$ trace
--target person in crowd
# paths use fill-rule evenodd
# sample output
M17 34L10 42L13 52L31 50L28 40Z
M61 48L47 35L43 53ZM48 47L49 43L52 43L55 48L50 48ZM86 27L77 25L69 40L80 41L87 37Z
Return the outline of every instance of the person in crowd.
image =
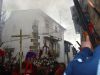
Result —
M55 75L63 75L63 73L65 69L65 64L63 63L59 63L59 66L55 73Z
M100 54L100 45L97 46L94 50L93 55L91 55L91 51L93 51L92 46L89 39L89 36L87 36L86 39L86 41L82 43L82 51L77 54L73 60L74 61L72 61L68 64L67 68L64 73L64 75L98 75L96 74L100 75L99 72L99 68Z

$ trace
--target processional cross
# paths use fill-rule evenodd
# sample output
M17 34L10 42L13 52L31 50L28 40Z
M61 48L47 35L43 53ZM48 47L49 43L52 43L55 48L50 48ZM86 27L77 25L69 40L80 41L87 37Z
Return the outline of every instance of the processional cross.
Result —
M22 71L22 54L23 56L22 51L23 53L22 48L22 37L28 37L30 35L22 35L22 29L20 29L20 34L18 35L12 35L12 37L19 37L20 39L19 38L20 42L20 47L19 58L20 70L20 75L21 75Z

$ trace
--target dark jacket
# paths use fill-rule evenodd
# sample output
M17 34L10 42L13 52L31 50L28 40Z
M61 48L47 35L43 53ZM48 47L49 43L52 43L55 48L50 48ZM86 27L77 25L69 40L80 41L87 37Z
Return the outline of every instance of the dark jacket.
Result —
M77 54L74 58L68 65L66 70L65 71L66 75L80 75L82 74L77 74L73 73L78 71L73 70L76 69L77 65L80 64L84 63L88 60L90 60L86 58L88 57L88 58L92 56L93 54L89 48L84 48L82 51ZM78 70L84 70L82 68ZM85 74L84 73L84 75L85 75Z
M100 58L100 46L97 46L95 50L94 49L93 57L92 55L91 59L86 60L84 63L80 63L78 62L74 63L72 67L72 71L71 75L97 75L98 65Z

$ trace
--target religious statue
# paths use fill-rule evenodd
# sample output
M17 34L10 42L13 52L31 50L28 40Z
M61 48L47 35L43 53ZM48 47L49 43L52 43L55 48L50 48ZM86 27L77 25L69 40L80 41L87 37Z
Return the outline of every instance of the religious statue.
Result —
M46 44L46 43L45 41L43 48L42 57L41 55L42 59L44 57L48 57L49 48Z

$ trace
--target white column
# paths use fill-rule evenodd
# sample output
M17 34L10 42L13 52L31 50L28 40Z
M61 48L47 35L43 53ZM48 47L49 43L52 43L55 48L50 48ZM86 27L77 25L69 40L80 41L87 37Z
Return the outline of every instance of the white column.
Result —
M64 37L62 33L62 40L59 42L60 46L60 54L58 58L57 59L58 62L64 62L65 61L64 58Z

